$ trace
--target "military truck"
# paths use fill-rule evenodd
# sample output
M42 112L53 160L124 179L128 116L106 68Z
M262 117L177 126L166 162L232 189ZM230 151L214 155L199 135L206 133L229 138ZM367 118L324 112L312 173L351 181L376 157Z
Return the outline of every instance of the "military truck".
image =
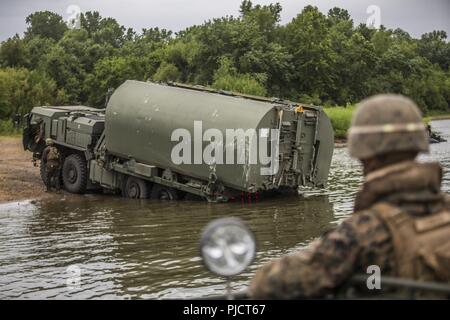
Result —
M329 119L320 107L267 98L244 95L173 83L166 84L134 81L126 81L113 94L104 110L82 106L51 106L35 107L25 118L23 141L25 150L33 151L33 159L37 162L41 160L46 138L52 138L62 157L61 183L67 191L82 194L89 190L100 189L109 190L130 198L181 199L186 195L203 198L209 201L226 201L237 197L258 195L283 190L296 190L299 186L322 187L326 186L334 144L333 130ZM277 164L252 160L252 155L258 157L253 148L259 142ZM245 151L238 149L238 141L245 143ZM42 180L46 178L41 164ZM224 143L218 138L231 138ZM209 155L209 161L199 156Z

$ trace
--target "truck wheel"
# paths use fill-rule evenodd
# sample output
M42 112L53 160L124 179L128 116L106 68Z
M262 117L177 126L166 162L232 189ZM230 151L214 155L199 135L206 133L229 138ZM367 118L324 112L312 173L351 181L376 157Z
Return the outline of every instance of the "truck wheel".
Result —
M155 185L153 188L151 196L152 199L163 200L163 201L178 200L179 198L179 194L177 190L172 188L160 185Z
M151 190L149 183L141 179L135 177L129 176L125 181L124 185L122 189L122 195L127 198L140 199L145 199L149 198L150 192L150 188Z
M87 186L88 177L86 161L81 155L76 154L72 154L65 159L62 172L63 183L66 190L72 193L76 193L81 194L85 193Z

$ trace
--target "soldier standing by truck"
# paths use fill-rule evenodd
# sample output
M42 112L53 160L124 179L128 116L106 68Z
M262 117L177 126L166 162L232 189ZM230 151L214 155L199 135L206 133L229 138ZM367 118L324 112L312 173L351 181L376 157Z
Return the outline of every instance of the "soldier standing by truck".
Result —
M61 159L60 153L54 145L53 139L46 139L46 143L47 147L43 150L42 159L45 170L45 174L46 190L48 193L54 187L58 192L60 189L60 181Z
M450 205L449 196L441 192L442 168L438 163L419 163L414 161L418 153L428 151L429 145L427 133L417 106L408 98L396 95L380 95L367 99L361 103L355 113L349 135L349 151L352 156L359 159L363 165L364 183L355 200L354 215L313 243L306 249L296 254L287 256L263 266L256 274L250 286L251 296L258 299L277 298L283 299L309 297L321 297L332 292L347 281L354 273L365 273L371 265L378 267L382 276L387 275L422 281L450 282Z

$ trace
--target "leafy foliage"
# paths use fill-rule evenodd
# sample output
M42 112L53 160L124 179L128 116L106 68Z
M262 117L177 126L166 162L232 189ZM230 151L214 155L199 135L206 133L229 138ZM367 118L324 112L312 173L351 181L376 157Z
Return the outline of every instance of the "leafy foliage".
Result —
M324 108L325 112L331 120L334 130L336 138L344 138L347 136L347 132L350 126L353 112L355 108L354 106L350 106L346 107L338 107Z
M33 106L42 105L59 105L68 103L68 99L63 89L58 89L55 81L45 74L36 70L31 72L24 68L15 69L13 68L0 69L0 119L8 118L16 114L24 114L30 110Z
M239 15L213 19L174 34L168 30L156 28L145 29L138 33L121 25L113 18L104 18L97 12L85 12L80 15L80 29L69 29L60 15L48 11L36 12L25 18L28 27L23 37L16 35L0 44L0 119L6 119L17 113L27 113L33 106L45 104L86 104L103 108L106 94L127 79L183 82L211 86L217 89L242 92L247 94L273 96L326 106L351 105L372 94L387 92L404 94L413 98L425 113L450 111L450 45L445 32L437 30L423 35L417 40L401 29L390 30L382 26L378 31L363 24L355 26L348 12L341 8L333 8L327 13L320 12L317 7L306 6L290 23L280 25L281 4L255 5L250 0L243 0ZM348 109L327 109L327 113L335 113L335 125L338 131L346 127Z
M13 122L11 119L3 120L0 119L0 135L3 136L11 136L20 135L22 130L14 126Z
M266 90L263 84L265 78L265 74L253 76L249 74L239 74L236 68L232 64L231 60L226 57L222 57L220 61L220 65L214 76L214 81L212 87L216 89L220 89L228 91L237 92L253 95L263 96L266 95Z
M45 38L49 38L57 41L63 37L64 33L69 29L60 15L53 13L49 11L40 11L32 14L27 17L26 20L28 27L25 33L26 38L32 38L38 36Z

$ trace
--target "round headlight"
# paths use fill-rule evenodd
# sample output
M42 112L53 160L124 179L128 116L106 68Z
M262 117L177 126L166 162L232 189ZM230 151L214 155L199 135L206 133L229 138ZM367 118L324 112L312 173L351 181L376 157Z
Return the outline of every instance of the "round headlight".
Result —
M238 218L222 218L214 221L207 225L202 234L200 245L200 249L204 264L211 271L222 276L232 276L240 273L246 269L251 263L255 256L256 246L254 236L250 229Z

